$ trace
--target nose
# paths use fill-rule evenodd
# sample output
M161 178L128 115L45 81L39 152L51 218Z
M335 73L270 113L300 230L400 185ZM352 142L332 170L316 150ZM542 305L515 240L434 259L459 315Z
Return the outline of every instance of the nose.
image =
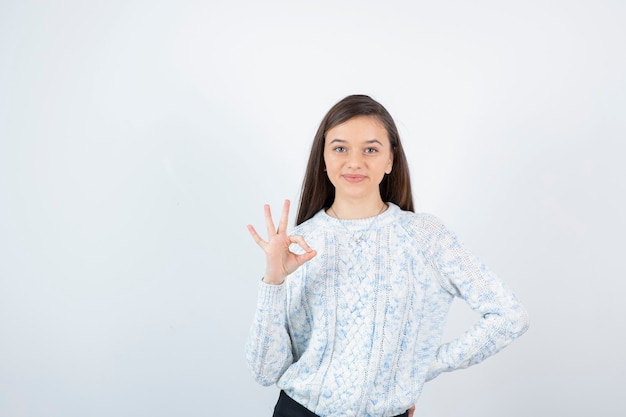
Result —
M351 169L357 169L361 167L362 163L362 155L358 152L349 152L347 163L347 167Z

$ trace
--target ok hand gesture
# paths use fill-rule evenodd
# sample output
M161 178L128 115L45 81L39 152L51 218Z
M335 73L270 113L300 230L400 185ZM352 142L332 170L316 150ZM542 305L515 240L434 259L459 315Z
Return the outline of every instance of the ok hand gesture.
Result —
M256 231L252 225L247 226L248 230L255 241L264 251L266 255L266 269L263 281L269 284L278 285L282 284L286 276L290 274L303 264L311 259L316 255L316 251L310 248L302 236L288 236L286 232L288 223L288 216L290 204L289 200L285 200L282 211L278 228L274 227L269 204L264 206L265 219L268 236L268 241L263 240ZM288 249L292 243L296 243L305 250L305 253L297 255Z

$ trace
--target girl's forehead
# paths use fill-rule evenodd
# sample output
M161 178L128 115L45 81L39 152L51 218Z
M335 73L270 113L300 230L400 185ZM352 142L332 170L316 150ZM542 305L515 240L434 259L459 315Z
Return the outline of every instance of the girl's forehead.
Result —
M346 121L331 128L326 132L325 139L326 144L335 140L352 141L366 141L377 140L384 143L389 141L387 130L381 121L376 116L357 116Z

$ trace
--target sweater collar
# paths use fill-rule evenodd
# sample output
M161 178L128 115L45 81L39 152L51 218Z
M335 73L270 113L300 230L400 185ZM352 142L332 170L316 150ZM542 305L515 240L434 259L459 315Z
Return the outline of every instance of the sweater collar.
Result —
M314 217L324 225L327 225L333 227L346 227L351 230L361 230L370 228L375 229L384 225L388 224L393 221L401 210L398 206L391 202L387 202L388 208L382 213L376 216L358 219L349 219L343 220L333 217L326 213L326 209L320 210Z

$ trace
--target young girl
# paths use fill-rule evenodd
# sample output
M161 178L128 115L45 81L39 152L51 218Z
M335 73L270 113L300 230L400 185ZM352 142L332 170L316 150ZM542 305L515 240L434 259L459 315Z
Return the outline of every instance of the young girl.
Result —
M489 269L464 249L455 236L435 216L414 212L408 167L395 123L383 106L366 95L354 95L341 100L325 116L315 136L304 180L294 234L287 234L289 201L284 202L278 228L274 225L269 205L264 206L268 238L264 240L252 226L248 226L250 234L266 254L266 270L260 285L257 309L246 347L247 362L257 381L264 385L276 384L281 390L274 417L319 416L323 417L356 416L380 417L411 416L424 383L445 372L468 367L496 353L527 330L528 315L515 296ZM445 320L454 297L461 297L481 316L476 324L455 341L439 344Z

